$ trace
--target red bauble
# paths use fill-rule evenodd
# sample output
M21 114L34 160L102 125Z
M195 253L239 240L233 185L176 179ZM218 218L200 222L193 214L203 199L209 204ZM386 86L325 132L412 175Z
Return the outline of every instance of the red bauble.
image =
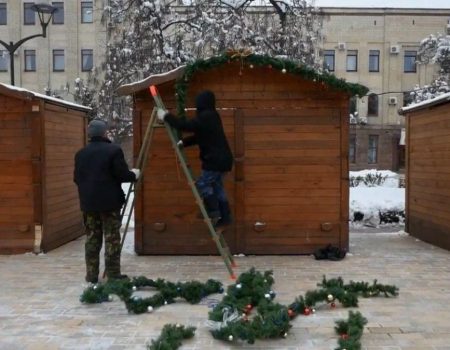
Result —
M345 334L341 334L341 338L344 340L347 340L348 338L348 334L344 333Z
M295 312L291 309L288 309L288 316L292 318L293 317L295 316Z
M252 311L253 306L251 304L247 304L249 305L246 305L246 309L250 311L251 309Z
M310 315L311 313L311 309L307 307L307 308L304 309L304 315Z
M335 308L336 306L336 305L333 301L331 304L331 308Z

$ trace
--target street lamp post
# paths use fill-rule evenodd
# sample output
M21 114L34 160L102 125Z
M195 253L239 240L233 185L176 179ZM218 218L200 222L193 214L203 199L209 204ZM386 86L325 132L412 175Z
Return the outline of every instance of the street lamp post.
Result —
M38 37L46 37L47 31L47 27L54 13L57 9L56 7L46 4L36 4L31 7L34 11L38 13L39 18L42 29L42 34L38 34L26 37L22 39L15 43L14 44L11 40L9 44L1 40L0 39L0 44L6 48L9 53L10 59L10 65L11 85L15 85L14 72L14 52L25 42L31 39Z

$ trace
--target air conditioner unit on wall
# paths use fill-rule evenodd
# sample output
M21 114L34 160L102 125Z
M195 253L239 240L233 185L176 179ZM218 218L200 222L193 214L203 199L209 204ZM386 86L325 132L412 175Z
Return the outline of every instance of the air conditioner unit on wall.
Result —
M398 54L400 51L400 45L392 45L390 48L390 53L393 54Z
M338 43L338 49L341 50L341 51L346 49L346 44L345 42L342 42Z
M388 102L389 105L396 105L397 103L397 97L389 97Z

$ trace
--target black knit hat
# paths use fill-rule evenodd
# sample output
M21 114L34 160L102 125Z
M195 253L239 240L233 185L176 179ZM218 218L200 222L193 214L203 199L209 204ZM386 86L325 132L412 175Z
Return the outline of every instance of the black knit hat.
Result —
M93 119L89 124L87 129L88 137L92 138L93 137L100 137L105 136L107 129L107 124L105 121L98 119Z

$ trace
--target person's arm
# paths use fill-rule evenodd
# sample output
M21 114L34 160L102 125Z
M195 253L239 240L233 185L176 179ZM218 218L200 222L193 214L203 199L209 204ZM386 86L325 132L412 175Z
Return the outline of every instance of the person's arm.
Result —
M193 118L189 119L185 118L179 118L170 113L166 113L164 117L164 121L165 121L172 127L178 130L191 132L195 132L199 127L199 123L197 118Z
M186 137L181 140L182 141L182 145L183 147L187 147L192 146L198 144L198 141L196 135L191 135Z
M137 181L137 177L135 173L129 170L127 163L126 163L122 149L118 148L118 149L115 153L113 158L112 167L113 176L121 183L126 182L133 182Z

